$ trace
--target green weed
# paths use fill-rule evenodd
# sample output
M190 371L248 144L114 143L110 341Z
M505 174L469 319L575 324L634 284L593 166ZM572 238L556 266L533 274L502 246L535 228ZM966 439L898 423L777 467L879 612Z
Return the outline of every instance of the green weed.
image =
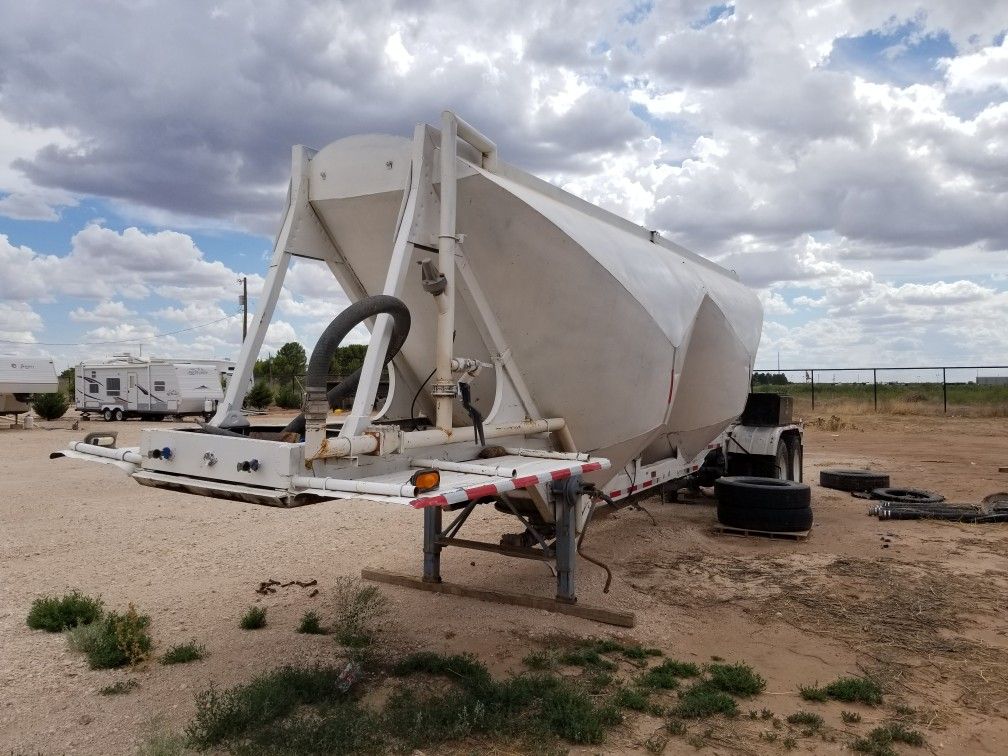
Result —
M150 621L149 616L139 614L131 603L124 614L110 612L99 621L77 627L69 634L69 641L72 648L85 654L92 669L117 668L128 664L136 665L148 657L152 647L152 641L147 631Z
M738 709L735 700L726 693L707 681L701 681L694 684L680 695L679 701L672 710L674 716L684 719L701 719L717 714L723 714L727 716L736 716Z
M160 658L160 663L166 665L187 663L199 660L204 658L206 651L205 647L194 642L176 645L168 649Z
M336 615L333 631L337 639L342 645L352 647L362 647L371 643L377 631L378 622L388 612L388 601L382 592L375 585L363 585L358 578L342 577L336 580L335 591Z
M297 632L304 634L325 634L326 630L322 627L319 615L313 610L309 610L303 616L301 620Z
M707 669L711 684L716 688L730 694L742 697L747 697L755 695L763 691L767 682L748 665L743 663L734 664L710 664Z
M139 686L137 679L130 679L128 680L121 680L106 686L100 689L99 693L103 695L118 695L125 694Z
M32 629L40 629L52 632L59 632L95 622L102 616L103 610L101 597L89 597L75 590L60 597L50 596L42 596L34 600L27 616L27 626Z
M266 607L251 606L242 617L240 621L240 628L246 630L251 630L263 628L266 624Z

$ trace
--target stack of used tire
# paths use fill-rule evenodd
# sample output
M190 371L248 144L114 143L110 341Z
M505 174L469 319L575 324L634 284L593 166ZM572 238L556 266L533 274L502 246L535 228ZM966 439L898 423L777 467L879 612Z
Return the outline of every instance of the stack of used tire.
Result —
M747 531L775 533L805 533L811 528L813 521L810 486L804 483L774 478L743 476L730 476L718 479L715 483L718 521L724 526Z

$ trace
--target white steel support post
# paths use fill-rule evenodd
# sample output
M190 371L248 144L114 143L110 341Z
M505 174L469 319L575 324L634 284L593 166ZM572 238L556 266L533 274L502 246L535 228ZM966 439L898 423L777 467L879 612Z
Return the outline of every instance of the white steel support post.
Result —
M232 427L249 425L248 421L241 413L242 404L253 376L254 365L263 343L279 297L287 270L290 256L288 244L293 231L299 203L306 200L308 177L307 171L308 155L305 147L298 145L292 149L292 175L283 223L274 243L272 258L251 332L243 343L236 369L228 385L226 394L210 424L219 427Z
M445 111L442 116L440 159L440 219L438 267L445 280L444 306L439 308L435 346L435 373L432 391L435 398L435 426L447 432L453 427L452 412L455 393L457 389L452 379L451 364L453 349L455 303L455 271L457 168L457 120L452 113Z
M423 175L423 150L424 132L419 125L415 131L410 179L404 194L383 293L397 298L401 294L409 268L412 246L409 242L421 189L420 185ZM375 401L386 354L391 337L393 322L391 316L381 313L376 319L367 350L351 413L345 420L339 436L350 438L358 435L371 423L372 409Z
M435 399L435 427L448 432L453 427L452 410L457 388L453 379L451 367L455 318L455 258L458 239L456 228L457 200L457 141L460 136L481 152L481 167L491 171L496 167L497 155L496 145L470 125L450 111L444 111L442 116L440 156L440 219L438 267L446 282L444 295L447 307L439 308L435 347L435 373L432 393Z

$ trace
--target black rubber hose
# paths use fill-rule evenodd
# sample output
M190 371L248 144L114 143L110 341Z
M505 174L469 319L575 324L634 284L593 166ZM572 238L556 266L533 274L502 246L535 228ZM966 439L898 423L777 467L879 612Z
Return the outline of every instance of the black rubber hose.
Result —
M305 381L305 391L325 387L332 358L342 341L355 327L369 318L382 314L389 314L393 319L393 329L383 363L383 369L400 351L409 333L411 322L409 310L401 300L388 295L377 295L364 298L352 304L335 317L319 337L308 363ZM325 394L330 408L337 408L341 399L355 392L361 376L362 368L358 369ZM294 432L300 434L305 433L305 418L302 412L284 428L284 432Z

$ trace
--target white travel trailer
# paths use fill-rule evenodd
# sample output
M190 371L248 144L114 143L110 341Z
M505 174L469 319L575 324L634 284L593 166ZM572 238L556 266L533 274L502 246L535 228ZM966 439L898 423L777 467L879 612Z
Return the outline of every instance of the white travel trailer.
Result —
M234 363L220 360L185 360L140 358L129 355L118 355L108 360L83 362L75 369L75 407L86 417L93 413L102 415L105 420L121 420L129 418L161 419L167 416L200 416L206 419L212 418L223 395L223 385L234 370Z
M0 361L0 414L10 414L15 416L29 411L31 395L37 393L53 393L58 391L58 379L53 360L48 358L27 358L8 356L1 356Z

